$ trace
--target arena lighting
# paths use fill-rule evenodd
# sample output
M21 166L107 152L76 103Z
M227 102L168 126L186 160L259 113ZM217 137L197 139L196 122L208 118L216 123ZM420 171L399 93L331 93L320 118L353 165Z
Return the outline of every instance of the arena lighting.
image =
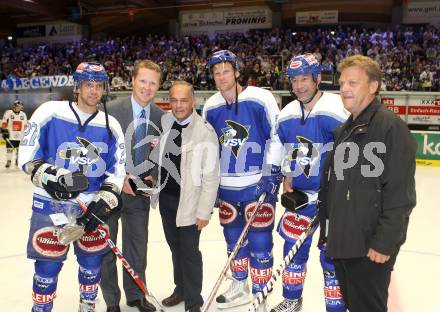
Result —
M23 0L24 2L35 3L35 1L33 0Z
M296 32L292 32L292 35L295 36L296 36L297 33Z
M330 31L330 34L333 35L335 34L335 31L331 30L333 31Z
M13 38L12 36L8 36L7 38L10 42Z
M220 3L212 3L211 6L214 7L218 7L233 6L234 4L234 2L224 2Z

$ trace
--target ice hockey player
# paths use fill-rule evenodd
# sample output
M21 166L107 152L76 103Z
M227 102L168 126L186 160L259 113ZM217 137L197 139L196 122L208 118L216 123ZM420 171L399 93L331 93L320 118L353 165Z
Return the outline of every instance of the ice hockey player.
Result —
M105 222L111 213L120 207L120 192L125 175L125 149L123 133L119 124L113 117L97 109L102 100L105 110L105 100L108 90L108 76L103 66L97 63L80 63L73 75L76 101L50 101L42 104L33 114L20 147L19 156L19 166L31 177L32 183L36 186L33 196L32 214L27 249L27 257L35 260L35 273L33 279L33 312L51 312L56 294L58 276L68 252L69 244L64 245L59 242L59 235L64 224L69 221L85 226L85 234L73 244L79 267L78 274L80 298L79 312L94 312L100 277L102 257L109 249L107 242L97 228L101 221ZM83 213L75 199L79 199L87 205L87 212ZM108 227L103 227L108 232Z
M321 66L312 53L292 57L287 69L287 75L290 82L291 93L296 99L284 107L280 114L277 124L277 132L287 154L283 162L284 183L283 181L284 192L293 192L304 195L308 204L297 210L286 209L278 225L278 231L284 240L284 256L288 253L304 229L309 225L311 220L317 213L317 198L320 185L320 179L322 168L326 153L332 148L333 139L333 129L346 120L349 114L344 108L340 95L320 91L318 87L321 80ZM271 312L287 312L302 311L302 295L306 274L310 248L312 241L312 234L306 240L293 259L283 273L283 294L284 300L271 310ZM320 260L324 275L324 295L327 312L338 312L346 310L335 274L333 261L325 256L325 250L321 249L320 254Z
M18 167L18 150L20 142L23 136L24 130L27 124L27 118L26 114L23 110L23 105L21 101L17 100L13 104L12 109L6 111L3 116L1 132L6 142L6 157L7 161L5 167L9 168L11 165L14 149L16 153L15 164Z
M253 222L247 237L230 267L232 274L232 282L227 291L216 298L218 308L223 309L245 304L250 302L250 292L247 280L249 261L253 294L261 290L271 277L273 262L272 248L273 244L272 230L274 226L275 206L279 185L281 181L280 166L282 147L276 134L275 124L279 111L275 98L270 91L255 87L242 87L237 81L240 74L238 58L231 51L224 50L214 53L208 61L209 68L219 91L208 99L203 109L203 116L215 129L220 143L221 155L221 179L218 196L219 202L219 216L227 245L228 255L232 251L249 217L256 207L258 198L265 191L267 195ZM261 311L265 311L266 303L260 305Z

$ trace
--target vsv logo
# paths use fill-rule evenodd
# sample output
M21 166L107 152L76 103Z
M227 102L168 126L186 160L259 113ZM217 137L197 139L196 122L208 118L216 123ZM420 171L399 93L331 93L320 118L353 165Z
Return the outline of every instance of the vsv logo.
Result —
M95 163L99 160L101 151L97 146L90 142L86 139L81 137L75 137L79 143L78 145L61 150L59 155L62 159L69 160L73 164L80 166L84 166L91 165Z
M225 123L228 126L222 129L223 135L219 139L221 144L226 147L230 147L235 157L237 158L239 153L241 149L249 138L249 134L250 126L248 125L243 125L237 122L230 120L226 120Z
M311 140L301 136L297 136L296 138L298 142L293 144L293 149L289 153L287 158L291 161L296 161L296 163L302 170L302 171L307 178L309 178L311 174L311 169L314 164L319 160L319 155L318 151Z

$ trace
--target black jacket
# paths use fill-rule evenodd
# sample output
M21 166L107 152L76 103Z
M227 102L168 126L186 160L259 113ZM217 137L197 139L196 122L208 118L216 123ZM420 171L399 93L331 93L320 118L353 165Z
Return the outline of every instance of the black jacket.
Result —
M409 216L416 203L415 180L415 158L417 145L406 124L396 115L384 107L376 99L353 121L352 116L342 125L335 130L335 145L326 162L321 187L319 209L321 224L321 243L325 241L325 233L327 228L327 255L334 258L353 258L366 256L370 248L386 255L396 254L406 238ZM348 161L349 147L352 154Z

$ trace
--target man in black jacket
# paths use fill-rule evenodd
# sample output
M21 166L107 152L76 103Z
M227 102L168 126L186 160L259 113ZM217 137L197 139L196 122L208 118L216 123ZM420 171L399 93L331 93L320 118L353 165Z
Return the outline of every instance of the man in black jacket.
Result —
M335 143L333 151L329 156L322 184L320 209L321 225L328 225L322 228L320 241L327 244L327 255L335 260L336 273L341 285L342 294L349 310L353 312L372 312L387 311L387 299L391 273L399 250L406 238L409 216L416 203L415 182L415 165L416 143L404 122L396 115L381 105L376 96L380 90L381 74L379 65L370 58L357 55L343 59L338 68L341 73L339 81L341 94L344 106L352 114L345 123L335 130Z

